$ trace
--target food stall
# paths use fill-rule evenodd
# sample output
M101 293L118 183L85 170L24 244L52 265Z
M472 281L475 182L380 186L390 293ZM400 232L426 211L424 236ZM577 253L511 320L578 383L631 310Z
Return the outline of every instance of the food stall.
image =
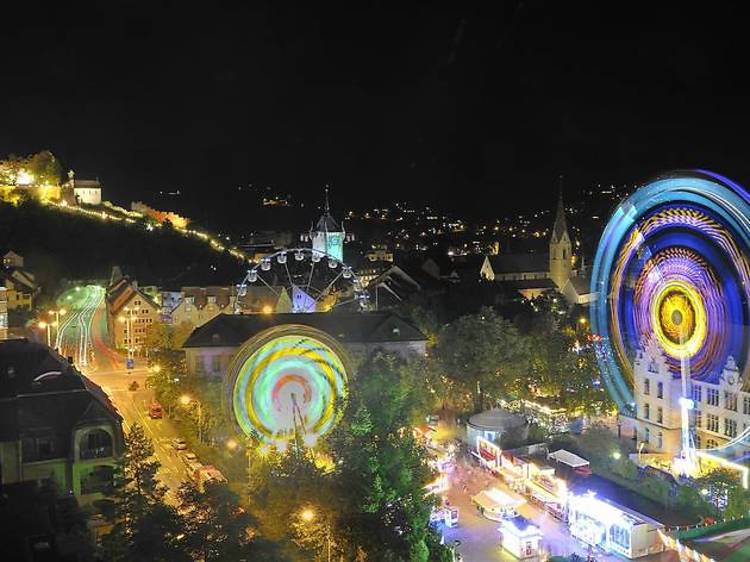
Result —
M535 561L540 559L540 545L543 534L540 529L529 520L521 516L514 517L502 520L499 529L501 536L501 544L504 549L517 558L524 561Z
M478 511L485 517L489 519L498 521L503 519L518 516L517 508L525 503L526 500L518 496L503 492L497 488L493 487L483 491L471 497L471 502L476 505Z
M476 436L476 449L471 451L472 455L478 458L481 465L486 467L495 472L499 470L502 461L501 458L502 452L501 448L492 442L480 436Z
M663 525L646 516L607 500L598 498L592 491L579 495L570 494L568 505L568 523L571 535L592 546L633 559L654 553L663 552L664 548L659 532L663 530Z

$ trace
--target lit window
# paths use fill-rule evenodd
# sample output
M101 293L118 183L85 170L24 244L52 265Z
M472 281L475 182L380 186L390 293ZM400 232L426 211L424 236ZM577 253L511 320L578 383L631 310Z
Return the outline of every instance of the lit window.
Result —
M737 433L737 423L734 419L726 418L724 420L724 435L728 437L732 438L736 437Z
M694 402L698 403L702 401L702 388L700 385L694 384L692 388L692 398ZM750 406L750 401L748 404L749 408Z
M724 394L725 409L736 412L737 410L737 394L732 392L725 391Z
M712 414L707 414L706 419L706 429L709 431L719 433L719 419L718 415Z

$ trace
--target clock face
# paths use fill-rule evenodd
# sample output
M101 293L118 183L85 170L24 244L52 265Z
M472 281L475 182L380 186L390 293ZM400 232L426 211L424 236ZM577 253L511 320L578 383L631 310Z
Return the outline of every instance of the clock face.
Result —
M341 234L329 234L327 242L327 253L337 259L342 261L343 255L343 249L342 238Z

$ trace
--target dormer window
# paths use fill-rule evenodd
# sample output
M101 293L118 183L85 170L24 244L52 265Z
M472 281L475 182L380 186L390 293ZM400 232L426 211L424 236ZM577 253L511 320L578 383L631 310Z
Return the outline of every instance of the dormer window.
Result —
M392 330L393 335L398 336L400 335L400 328L398 327L393 327Z

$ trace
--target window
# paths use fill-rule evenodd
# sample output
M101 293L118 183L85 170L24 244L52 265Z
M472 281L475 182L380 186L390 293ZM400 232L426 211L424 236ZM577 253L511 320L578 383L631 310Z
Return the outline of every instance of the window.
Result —
M663 399L663 382L658 382L657 385L657 398L661 399L662 397Z
M662 407L658 407L657 410L657 414L656 419L657 423L663 423L663 409Z
M662 447L663 449L663 434L660 430L657 434L657 448L661 449Z
M750 415L750 396L744 396L743 399L743 414L748 415Z
M707 401L708 405L715 406L719 406L719 394L718 389L714 388L707 388Z
M644 442L647 444L651 443L650 442L650 430L649 428L645 428L644 437Z
M718 434L719 428L719 419L718 415L712 414L707 414L706 419L707 423L706 424L706 428L708 431L717 432Z
M732 392L724 391L724 399L725 409L736 412L737 410L737 394Z
M644 395L650 395L650 379L646 378L644 380Z
M610 529L609 533L610 535L610 542L627 551L630 549L630 534L628 529L621 527L617 525L613 525Z
M718 444L716 440L712 439L708 438L710 439L707 439L706 445L708 449L716 448Z
M737 423L734 419L726 418L724 420L724 435L728 437L732 438L736 437L737 433Z
M696 403L700 403L702 400L702 388L700 385L694 384L692 387L692 400ZM750 403L748 403L749 408L750 407Z
M702 426L702 412L699 410L695 410L695 427L697 428L701 428Z
M701 447L701 437L699 433L696 433L694 436L694 445L696 449L700 449Z
M644 406L644 419L649 420L650 418L650 405L649 403L645 403Z
M221 368L221 365L220 358L218 355L212 357L212 371L215 372L219 372Z

